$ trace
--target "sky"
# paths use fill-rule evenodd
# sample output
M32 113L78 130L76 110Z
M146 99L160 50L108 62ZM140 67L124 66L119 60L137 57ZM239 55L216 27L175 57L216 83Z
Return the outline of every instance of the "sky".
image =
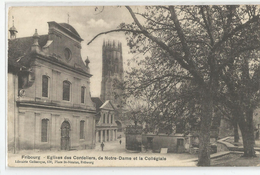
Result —
M135 56L129 53L129 49L126 42L125 36L123 32L112 33L104 35L102 35L96 39L89 45L86 44L96 35L101 32L104 32L112 29L116 29L122 22L128 23L132 23L133 21L129 13L125 7L107 6L103 7L101 6L95 11L95 6L91 7L67 6L62 7L10 7L8 15L8 30L12 25L12 15L14 18L14 25L18 31L17 38L22 37L32 36L36 28L39 35L48 34L48 22L53 21L60 23L68 22L68 13L69 15L69 24L73 26L84 40L81 44L82 48L81 53L83 61L88 57L90 61L90 73L93 75L90 80L91 82L90 91L92 97L100 97L102 74L102 48L103 40L113 40L122 42L122 50L123 54L124 66L125 68L127 60Z

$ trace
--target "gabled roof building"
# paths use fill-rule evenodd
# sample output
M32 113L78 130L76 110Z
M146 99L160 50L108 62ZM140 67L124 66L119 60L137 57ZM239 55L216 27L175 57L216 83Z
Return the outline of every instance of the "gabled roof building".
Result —
M116 122L115 119L115 115L116 113L115 108L111 101L108 100L103 103L102 102L99 98L92 98L92 100L95 105L97 110L96 119L96 143L100 142L104 142L115 141L117 138L118 127Z

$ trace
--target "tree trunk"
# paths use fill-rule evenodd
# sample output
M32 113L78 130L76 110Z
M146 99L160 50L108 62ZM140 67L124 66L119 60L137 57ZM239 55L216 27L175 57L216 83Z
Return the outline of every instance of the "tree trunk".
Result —
M248 109L246 113L246 115L247 125L246 125L248 129L246 130L248 130L247 137L247 149L244 153L246 157L256 157L255 150L254 151L255 141L254 131L253 116L253 111L252 109Z
M234 130L234 142L239 142L239 138L238 127L237 121L233 119L234 120L233 124Z
M253 111L252 109L248 109L244 117L239 119L239 125L242 135L244 151L244 153L243 157L256 157L255 150L254 151L255 140L254 135L253 118ZM246 121L245 119L246 117Z
M210 166L210 131L212 116L213 103L211 93L209 92L204 92L202 95L202 106L201 117L200 128L199 147L198 166Z

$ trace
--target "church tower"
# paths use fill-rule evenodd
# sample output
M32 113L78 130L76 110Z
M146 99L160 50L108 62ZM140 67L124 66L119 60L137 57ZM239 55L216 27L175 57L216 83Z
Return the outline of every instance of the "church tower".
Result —
M101 93L101 99L104 103L106 100L110 100L115 104L121 104L122 102L122 98L121 96L123 92L122 89L118 88L118 82L119 82L123 83L124 79L123 78L123 64L122 49L122 45L120 42L116 43L115 41L111 42L112 41L105 41L103 42L102 53L102 72Z

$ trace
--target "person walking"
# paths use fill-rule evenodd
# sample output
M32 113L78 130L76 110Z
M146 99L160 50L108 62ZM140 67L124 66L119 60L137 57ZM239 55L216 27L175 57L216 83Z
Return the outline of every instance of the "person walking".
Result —
M122 142L120 138L119 144L120 142L120 146Z
M105 146L103 142L102 141L101 146L102 152L104 147Z

